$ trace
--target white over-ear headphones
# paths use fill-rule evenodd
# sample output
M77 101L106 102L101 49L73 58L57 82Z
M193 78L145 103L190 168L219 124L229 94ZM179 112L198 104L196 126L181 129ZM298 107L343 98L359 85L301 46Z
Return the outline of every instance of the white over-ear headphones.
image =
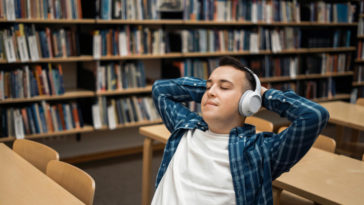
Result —
M244 66L244 69L250 73L253 76L256 83L256 87L254 91L250 90L245 91L241 97L239 103L239 107L238 107L240 115L247 117L248 116L252 115L258 111L260 109L262 101L261 96L261 84L256 74L248 68Z

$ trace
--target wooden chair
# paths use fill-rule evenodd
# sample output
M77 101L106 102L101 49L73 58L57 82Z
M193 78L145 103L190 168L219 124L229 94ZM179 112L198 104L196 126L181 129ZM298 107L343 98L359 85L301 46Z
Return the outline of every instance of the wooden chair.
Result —
M316 204L310 200L304 198L286 191L280 189L275 187L273 187L273 189L274 205L284 205L289 204L304 205L309 205ZM327 136L320 134L314 143L313 146L314 147L330 152L334 153L336 148L336 141L333 139ZM278 133L279 133L286 129L288 127L283 127L279 128Z
M255 129L259 131L273 132L273 123L267 120L260 118L252 116L248 117L246 117L245 122L245 123L253 125L257 128Z
M336 141L333 139L325 135L320 134L317 138L313 145L313 147L323 150L333 153L335 152L336 146ZM280 127L278 133L279 133L286 129L288 127Z
M82 170L70 164L63 162L55 160L51 160L48 164L46 174L60 185L78 198L87 205L92 205L94 197L95 189L95 182L93 178L88 174Z
M33 141L25 139L16 139L13 145L13 151L20 155L21 156L32 164L44 173L46 173L46 171L47 165L50 160L59 160L59 156L58 152L46 145Z

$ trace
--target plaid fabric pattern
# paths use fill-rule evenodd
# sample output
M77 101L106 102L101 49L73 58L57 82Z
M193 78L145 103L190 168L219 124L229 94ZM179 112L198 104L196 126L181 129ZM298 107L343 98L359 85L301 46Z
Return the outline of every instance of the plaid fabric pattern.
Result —
M283 173L287 171L297 162L302 158L312 145L314 141L321 131L326 125L329 118L329 114L326 109L318 104L299 96L292 91L288 91L284 92L272 89L268 89L263 97L263 106L269 110L276 112L282 117L286 117L292 122L289 128L279 134L264 132L256 134L254 126L247 124L241 127L236 127L230 131L229 140L229 156L230 166L236 198L237 204L273 204L272 193L272 181ZM183 102L193 101L200 102L205 90L206 81L191 77L185 77L181 78L168 80L159 80L154 83L152 92L155 105L171 135L167 143L165 148L161 165L158 172L155 186L157 187L163 176L176 150L181 138L188 129L200 129L204 131L208 129L208 125L204 121L197 113L191 112L188 108L183 105Z

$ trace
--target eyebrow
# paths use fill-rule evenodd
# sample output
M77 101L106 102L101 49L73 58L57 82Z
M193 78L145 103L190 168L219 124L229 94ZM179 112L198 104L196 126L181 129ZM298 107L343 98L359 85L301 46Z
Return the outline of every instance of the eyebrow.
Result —
M234 84L230 81L225 79L221 79L217 81L219 82L217 83L227 83ZM212 83L212 81L213 80L209 79L205 82L208 83Z

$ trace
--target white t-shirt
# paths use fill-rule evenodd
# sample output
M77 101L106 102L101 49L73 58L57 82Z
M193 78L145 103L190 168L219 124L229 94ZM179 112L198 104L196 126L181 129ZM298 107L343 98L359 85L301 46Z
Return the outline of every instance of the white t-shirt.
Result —
M232 177L229 164L229 155L228 150L229 134L217 134L210 131L204 132L198 129L194 130L190 130L183 136L171 161L154 195L152 202L153 205L171 205L178 204L195 205L210 204L231 205L236 204L235 194L233 186Z

